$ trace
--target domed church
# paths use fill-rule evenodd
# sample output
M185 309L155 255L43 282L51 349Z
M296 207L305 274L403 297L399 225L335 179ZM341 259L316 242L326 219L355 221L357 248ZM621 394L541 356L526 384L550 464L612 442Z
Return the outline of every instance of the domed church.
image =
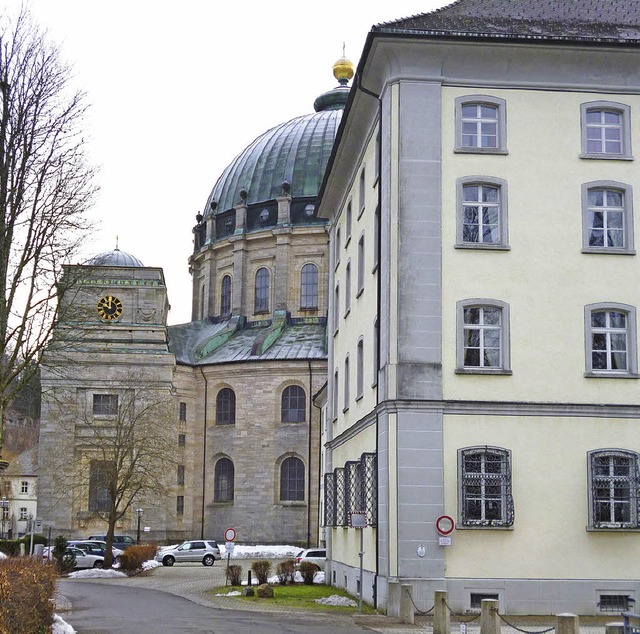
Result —
M117 520L116 532L135 534L142 524L146 540L163 541L202 537L223 540L225 529L233 527L241 543L317 544L320 467L320 410L313 405L313 397L327 381L327 294L329 270L327 221L316 216L315 202L347 99L354 66L343 56L332 68L339 85L316 98L313 112L276 126L260 136L235 158L217 180L193 229L194 249L189 259L193 288L191 322L167 327L168 297L162 269L148 266L118 248L63 270L63 315L44 361L39 476L39 516L52 534L87 535L106 532L105 517L113 495L121 495L126 512ZM106 483L117 458L95 442L100 430L115 430L122 409L140 412L152 392L158 401L169 395L169 415L155 414L155 429L137 423L151 438L160 429L167 463L162 473L148 476L162 480L163 487L140 486L139 493L109 491Z

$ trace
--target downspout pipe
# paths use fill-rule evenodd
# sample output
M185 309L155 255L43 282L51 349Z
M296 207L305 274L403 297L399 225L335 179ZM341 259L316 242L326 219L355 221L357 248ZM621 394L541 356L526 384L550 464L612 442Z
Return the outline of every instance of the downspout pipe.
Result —
M202 493L201 516L201 526L200 539L204 539L205 511L206 476L207 443L207 415L208 393L208 382L201 366L200 371L205 384L204 397L204 409L203 432L203 455L202 478Z
M377 100L378 104L379 140L380 146L377 153L378 187L378 199L377 203L379 216L376 229L377 235L377 250L376 259L378 266L376 297L376 314L377 318L376 339L376 384L376 446L375 451L377 459L379 452L379 406L380 402L379 383L380 357L380 345L381 337L380 332L381 282L382 209L382 146L382 101L380 95L365 88L361 82L361 76L357 72L354 84L357 89ZM373 594L374 598L374 608L377 608L378 599L377 590L377 582L379 575L379 544L376 538L376 553L375 557L376 565ZM376 494L377 505L376 516L380 517L379 496Z
M306 547L311 549L311 493L312 489L311 484L311 460L312 438L312 413L313 377L313 373L311 360L309 358L308 363L309 389L308 406L308 437L307 460L307 543Z

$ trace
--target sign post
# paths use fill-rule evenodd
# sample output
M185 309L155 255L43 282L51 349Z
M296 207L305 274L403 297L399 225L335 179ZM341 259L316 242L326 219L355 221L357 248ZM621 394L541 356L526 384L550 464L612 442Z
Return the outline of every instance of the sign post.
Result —
M362 614L363 592L363 557L364 553L363 544L363 530L367 525L367 518L365 512L350 512L350 526L359 529L360 535L360 547L359 551L360 569L359 598L359 608L358 612Z
M225 542L225 548L227 555L227 568L226 581L225 585L229 584L228 583L228 572L230 557L234 550L234 541L236 537L236 533L235 529L230 527L226 529L224 534Z

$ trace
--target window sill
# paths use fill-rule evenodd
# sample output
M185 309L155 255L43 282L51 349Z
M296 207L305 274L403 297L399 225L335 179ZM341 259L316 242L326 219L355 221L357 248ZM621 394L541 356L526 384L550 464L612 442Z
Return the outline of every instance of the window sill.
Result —
M343 414L349 411L349 406L347 406L343 408L342 412Z
M491 148L469 147L457 147L454 149L454 153L471 154L479 154L502 155L508 155L508 150L499 148Z
M305 501L295 501L282 500L278 501L277 505L285 507L305 507L307 506Z
M634 373L625 373L603 372L588 371L584 373L584 378L611 379L636 379L640 378L640 374Z
M458 530L480 530L485 531L489 530L508 531L513 531L515 526L498 526L476 525L471 524L469 525L459 525L457 524L455 528Z
M609 533L614 532L616 533L623 532L640 533L640 527L636 528L632 527L609 527L611 528L586 526L585 528L586 532L590 532Z
M345 320L349 315L351 310L350 308L346 310L343 317Z
M345 241L344 248L346 250L351 241L352 236L353 235L349 234L346 239Z
M454 245L456 249L469 250L485 250L506 251L510 251L511 247L508 245L495 244L487 243L458 243Z
M340 260L338 259L336 263L335 262L334 271L338 271L336 270L338 269L340 264Z
M355 397L355 401L357 402L363 399L363 392Z
M617 255L636 255L636 251L633 249L620 249L616 248L596 247L585 247L580 251L585 254L594 254Z
M356 294L356 299L357 299L362 295L364 291L364 287L361 287Z
M456 368L455 371L456 374L483 375L499 375L510 376L514 373L510 369L496 368Z
M270 313L271 312L267 309L268 310L254 310L254 315L269 315Z
M357 217L358 221L361 218L365 210L365 206L363 205L358 214Z
M223 507L224 506L229 507L234 505L234 500L229 500L231 501L213 501L212 505L215 506L219 507Z
M600 153L596 154L583 153L579 155L581 159L594 160L613 160L630 161L634 161L633 156L628 155Z
M378 263L376 262L372 268L371 273L374 274L376 273L379 267Z

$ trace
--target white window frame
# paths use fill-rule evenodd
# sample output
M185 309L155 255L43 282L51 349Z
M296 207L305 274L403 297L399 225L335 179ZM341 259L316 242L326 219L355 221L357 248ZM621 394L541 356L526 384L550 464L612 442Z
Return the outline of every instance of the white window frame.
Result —
M499 300L488 298L472 298L458 301L456 307L457 340L456 353L456 373L463 374L490 374L511 375L510 354L510 312L508 304ZM501 334L499 366L465 366L465 333L464 312L466 308L495 309L500 310L501 314L500 330ZM484 342L484 329L482 323L479 328L483 332L482 337Z
M27 481L21 481L21 494L28 494L29 492L29 482Z
M358 338L357 348L356 371L356 400L362 399L364 392L364 341L363 337Z
M581 103L581 152L580 157L584 159L627 160L633 160L632 152L631 129L631 120L630 122L631 111L630 106L619 102L603 101L594 101ZM600 127L604 130L607 126L604 123L599 126L594 126L591 124L587 124L587 116L590 111L598 111L602 112L607 111L614 112L621 116L620 134L621 152L608 152L604 149L600 152L589 151L587 145L587 129L593 127Z
M456 240L456 248L502 250L509 250L508 223L508 186L506 180L495 177L478 175L459 178L456 183L457 207ZM487 205L495 206L498 211L498 242L470 241L464 241L464 231L465 209L464 191L467 186L490 187L498 189L498 204L487 203Z
M335 286L334 290L333 317L333 327L334 335L338 332L339 328L340 314L340 285L338 281Z
M344 361L344 381L343 408L343 412L345 412L349 409L350 401L350 359L348 354Z
M351 288L352 284L351 275L351 260L349 259L346 264L345 273L345 304L344 317L346 318L350 312L351 308Z
M345 217L345 234L346 232L344 248L346 249L350 242L352 236L353 214L352 206L352 202L350 199L346 206Z
M507 129L506 100L501 98L488 95L477 94L475 95L467 95L456 98L455 103L455 152L464 153L497 154L508 154L507 145ZM463 145L463 107L472 105L481 106L483 105L496 108L496 147L484 147L476 145L473 146ZM481 118L474 119L482 123Z
M358 240L357 257L358 255L357 270L357 290L356 297L358 297L364 292L365 278L365 236L363 231Z
M357 215L358 219L361 217L365 209L366 193L366 168L367 167L363 166L360 172L359 183L359 190L358 194L359 198L358 214Z
M586 377L597 378L638 378L637 349L636 308L630 305L612 302L603 302L586 305L584 309L584 316ZM613 352L613 347L610 342L612 334L619 334L620 329L606 324L603 328L591 326L591 317L593 312L616 312L626 314L626 346L627 368L623 369L593 369L593 353L592 340L593 334L605 334L607 338L607 345L604 350L607 354L607 366L610 366L610 356Z
M639 454L635 451L620 449L599 449L587 452L588 487L589 495L589 530L631 530L640 528L638 506L640 491L640 483ZM629 521L625 522L613 520L605 521L597 519L595 492L598 482L598 476L594 472L594 459L600 457L612 458L621 457L629 459L631 473L627 475L618 475L610 468L610 472L603 477L604 483L610 490L610 494L602 499L619 505L624 504L629 504ZM622 482L627 481L629 485L629 497L625 500L616 496L616 491L620 488L615 486L616 482ZM611 509L609 513L613 513L615 509Z
M614 254L635 255L634 240L633 199L632 186L618 181L598 180L582 184L582 199L583 253ZM623 243L622 247L604 246L590 246L590 210L599 208L606 217L608 210L614 210L606 205L599 207L591 207L589 203L589 193L595 190L601 190L617 192L622 195L622 205L620 209L623 219Z

